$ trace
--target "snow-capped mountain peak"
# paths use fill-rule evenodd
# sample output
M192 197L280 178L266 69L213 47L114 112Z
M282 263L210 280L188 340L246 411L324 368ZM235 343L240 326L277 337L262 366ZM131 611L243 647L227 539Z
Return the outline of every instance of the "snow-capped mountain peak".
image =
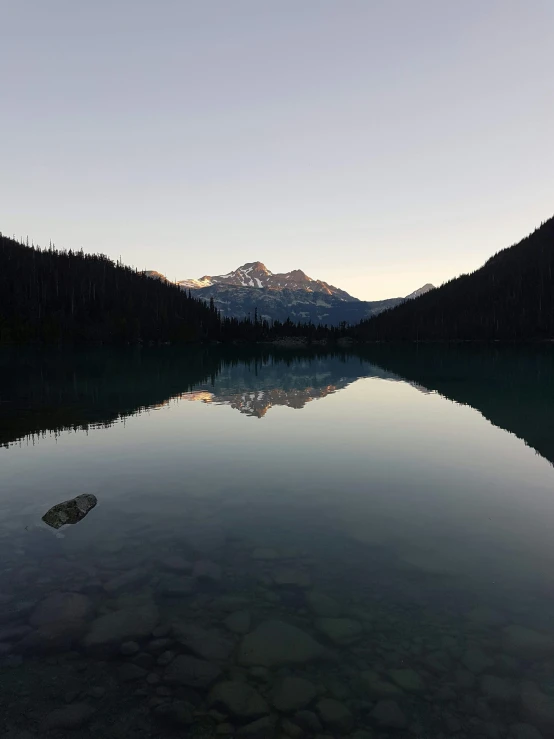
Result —
M188 279L177 283L184 288L197 289L210 286L219 285L260 288L279 290L286 289L296 291L320 293L336 297L340 300L351 301L358 300L346 292L323 281L313 279L298 268L287 273L272 273L262 262L256 261L244 264L235 270L223 275L213 276L205 275L198 280Z

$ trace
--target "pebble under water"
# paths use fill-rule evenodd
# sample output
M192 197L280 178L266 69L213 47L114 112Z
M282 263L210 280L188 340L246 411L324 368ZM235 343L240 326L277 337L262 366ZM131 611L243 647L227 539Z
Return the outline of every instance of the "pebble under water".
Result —
M420 380L361 357L301 358L283 363L266 356L253 370L245 361L222 366L219 377L190 383L176 401L142 405L159 410L121 418L112 425L61 433L34 440L16 438L0 451L0 736L12 739L71 737L133 738L190 737L409 739L547 739L554 736L554 621L549 534L554 512L547 490L554 480L552 465L517 438L493 426L472 408L454 405ZM56 531L40 521L43 513L72 494L93 493L99 502L81 521ZM431 441L424 449L415 431L421 422ZM498 480L504 480L505 505L497 505ZM463 458L455 471L447 450ZM521 501L507 492L527 486ZM476 450L485 445L487 466ZM291 441L286 451L278 442L285 437ZM414 439L409 447L401 427Z

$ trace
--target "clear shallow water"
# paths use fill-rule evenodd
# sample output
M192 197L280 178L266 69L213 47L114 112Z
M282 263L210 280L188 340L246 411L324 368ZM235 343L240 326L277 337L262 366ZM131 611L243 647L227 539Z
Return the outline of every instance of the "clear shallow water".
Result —
M158 737L162 736L339 737L499 737L519 739L554 736L554 606L552 596L554 497L554 353L547 349L435 348L369 348L362 353L333 355L209 350L179 351L170 348L44 353L4 351L0 356L0 540L0 730L10 736ZM84 492L96 494L99 504L79 523L56 532L40 521L50 506Z

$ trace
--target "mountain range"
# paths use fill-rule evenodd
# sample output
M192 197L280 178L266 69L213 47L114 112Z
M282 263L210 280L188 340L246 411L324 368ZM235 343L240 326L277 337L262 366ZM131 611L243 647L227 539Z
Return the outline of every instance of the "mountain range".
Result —
M324 281L311 278L299 268L286 273L273 273L260 261L247 263L226 274L214 276L206 275L197 279L178 280L177 285L208 302L212 301L223 316L234 318L252 317L257 313L259 320L287 320L318 323L336 326L344 322L354 324L432 290L434 286L427 284L407 296L375 301L361 301L347 292ZM147 270L146 275L163 281L170 282L162 273Z

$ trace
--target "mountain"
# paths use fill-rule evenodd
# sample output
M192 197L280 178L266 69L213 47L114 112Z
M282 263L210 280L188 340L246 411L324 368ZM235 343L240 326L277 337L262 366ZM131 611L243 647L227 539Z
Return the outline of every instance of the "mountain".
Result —
M218 285L228 285L240 287L265 288L280 290L284 289L312 293L321 293L325 295L337 297L342 300L353 301L357 299L340 289L320 280L312 279L301 270L297 269L287 273L273 273L262 263L258 261L245 264L225 275L213 276L206 275L197 280L185 280L177 282L181 287L195 289Z
M0 234L0 344L50 343L65 344L86 342L99 343L115 343L217 341L270 341L285 337L304 337L308 342L338 338L341 331L320 326L296 325L290 322L280 324L221 316L211 302L201 299L197 291L193 297L157 272L139 273L134 269L112 261L104 255L88 255L80 251L59 251L27 246Z
M406 296L404 300L410 300L418 297L436 288L430 283L425 284L425 285Z
M228 274L215 276L205 275L198 279L188 279L177 282L182 289L193 291L196 296L208 302L212 301L222 316L239 319L257 314L260 320L277 321L296 321L337 326L345 322L352 325L434 288L429 283L408 296L376 301L360 301L347 292L324 281L311 278L299 269L286 273L273 273L261 262L257 261L244 264ZM154 271L145 273L160 280L167 280L166 276Z
M256 288L222 284L215 284L209 287L198 289L192 293L208 302L211 300L224 317L242 318L248 316L254 317L256 311L261 320L273 320L284 321L289 319L295 322L310 322L332 326L337 326L344 322L354 325L367 318L404 302L407 298L400 297L377 301L345 300L337 296L322 292L310 292L292 288Z
M554 340L554 218L551 218L520 242L497 253L475 272L454 279L438 288L363 322L355 331L355 337L364 340L499 340L516 341L538 339Z
M286 273L273 273L262 263L258 261L244 264L228 274L216 276L205 275L198 280L185 280L177 282L180 286L193 289L203 288L216 285L223 285L256 288L261 289L266 288L278 290L286 289L311 293L318 293L335 296L343 300L353 301L357 299L340 289L320 280L313 279L299 269Z

